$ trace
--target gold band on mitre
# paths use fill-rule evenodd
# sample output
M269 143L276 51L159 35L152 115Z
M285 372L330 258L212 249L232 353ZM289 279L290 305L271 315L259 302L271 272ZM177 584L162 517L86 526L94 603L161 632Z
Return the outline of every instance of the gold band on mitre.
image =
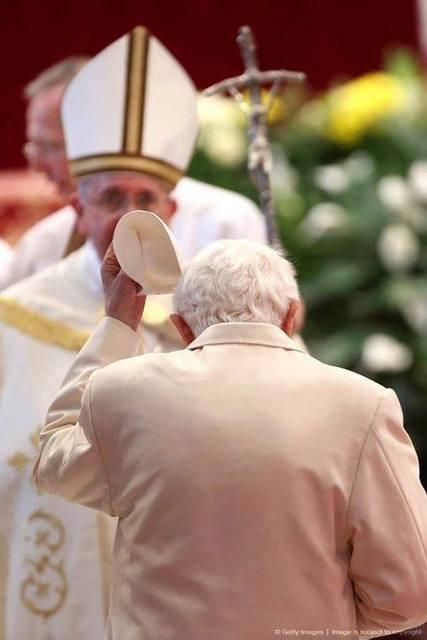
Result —
M144 117L147 63L150 34L144 27L136 27L128 36L129 43L128 48L127 71L126 92L123 127L122 153L127 154L138 154L142 146L143 142L142 138Z
M148 174L165 180L173 186L179 181L184 174L184 172L176 167L160 160L143 156L121 154L103 154L83 157L70 161L70 171L73 177L77 178L83 176L106 171L133 171Z

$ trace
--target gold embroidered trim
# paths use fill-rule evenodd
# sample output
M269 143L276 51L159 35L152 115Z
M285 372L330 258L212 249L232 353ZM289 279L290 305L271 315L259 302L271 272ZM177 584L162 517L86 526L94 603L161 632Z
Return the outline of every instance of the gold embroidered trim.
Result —
M101 513L96 513L98 534L98 543L101 581L102 599L104 610L105 618L109 617L108 616L111 584L112 580L111 574L112 570L112 558L113 540L112 542L110 531L112 527L111 522L112 519Z
M20 586L20 597L23 604L33 615L40 616L45 620L57 613L63 607L68 591L68 582L64 569L64 561L63 557L66 535L64 524L56 515L38 509L28 517L24 527L25 534L23 537L25 541L23 563L26 568L26 575Z
M34 449L34 454L30 457L25 453L21 451L18 451L7 459L7 464L14 468L18 471L22 471L28 464L33 462L34 458L38 448L39 435L41 430L41 426L38 426L33 433L29 435L29 440L31 444Z
M7 460L7 464L12 467L19 471L23 470L33 459L28 456L22 452L17 452L11 456Z
M72 160L69 164L71 172L74 177L79 177L104 171L134 171L149 174L163 179L174 186L185 173L176 167L158 159L136 155L129 155L122 153L117 154L102 154L83 157Z
M153 300L151 297L147 297L142 318L142 324L151 328L158 327L166 323L169 319L169 311L162 305Z
M0 295L0 321L19 330L23 333L48 344L56 345L70 351L79 351L90 336L90 332L71 328L65 324L47 317L20 304L14 300Z
M124 119L124 129L123 152L130 154L139 154L142 146L142 137L144 110L146 73L146 66L148 42L149 40L147 31L142 27L136 27L131 33L129 37L128 68L126 101Z

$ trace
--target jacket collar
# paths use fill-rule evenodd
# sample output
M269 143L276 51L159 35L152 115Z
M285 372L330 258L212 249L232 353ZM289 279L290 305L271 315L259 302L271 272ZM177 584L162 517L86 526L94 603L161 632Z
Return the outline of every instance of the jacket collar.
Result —
M197 337L193 342L188 345L187 349L194 350L208 345L223 344L251 344L281 348L298 351L304 353L303 349L298 346L278 327L274 325L265 323L233 322L215 324L210 326Z

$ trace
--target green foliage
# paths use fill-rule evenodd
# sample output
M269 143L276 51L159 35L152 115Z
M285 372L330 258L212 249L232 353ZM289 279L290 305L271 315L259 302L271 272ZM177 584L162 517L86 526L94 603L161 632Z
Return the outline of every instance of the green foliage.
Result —
M297 268L302 292L308 308L304 337L312 354L329 363L353 369L395 390L404 408L407 427L427 465L427 93L416 62L407 52L399 52L388 58L389 74L371 74L366 81L348 84L353 111L350 115L352 128L346 140L345 125L337 121L343 112L337 101L343 98L332 91L301 108L285 128L272 128L271 137L277 162L274 177L276 207L281 237ZM223 167L201 148L195 156L191 169L192 176L244 193L255 199L255 194L242 165ZM381 94L379 82L400 98L399 108L394 108L391 97L380 116L378 107L369 103ZM341 138L333 137L330 121L338 125ZM374 116L366 111L375 107Z

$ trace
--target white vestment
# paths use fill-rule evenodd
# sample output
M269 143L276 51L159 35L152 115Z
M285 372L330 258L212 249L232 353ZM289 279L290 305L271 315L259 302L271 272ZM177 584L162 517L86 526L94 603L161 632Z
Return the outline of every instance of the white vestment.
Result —
M252 201L242 195L198 181L184 177L179 182L172 194L177 203L177 210L170 225L177 238L183 259L191 259L201 248L218 239L232 239L245 238L265 243L267 240L264 220L260 211ZM62 258L64 254L76 222L76 215L72 206L67 206L45 218L33 226L23 237L18 245L13 260L5 267L0 275L0 289L31 275Z
M0 272L6 272L10 269L10 264L14 257L14 250L7 242L0 238Z
M58 498L38 493L31 479L31 462L34 455L37 436L49 406L75 356L103 314L103 296L99 271L99 261L92 246L88 243L63 260L3 292L0 297L0 412L1 434L0 465L0 500L3 508L0 523L0 640L95 640L102 637L109 594L109 571L112 534L115 520L81 507L73 506ZM179 340L170 323L166 322L168 297L160 296L148 301L147 320L153 326L142 330L145 350L156 351L180 348Z

